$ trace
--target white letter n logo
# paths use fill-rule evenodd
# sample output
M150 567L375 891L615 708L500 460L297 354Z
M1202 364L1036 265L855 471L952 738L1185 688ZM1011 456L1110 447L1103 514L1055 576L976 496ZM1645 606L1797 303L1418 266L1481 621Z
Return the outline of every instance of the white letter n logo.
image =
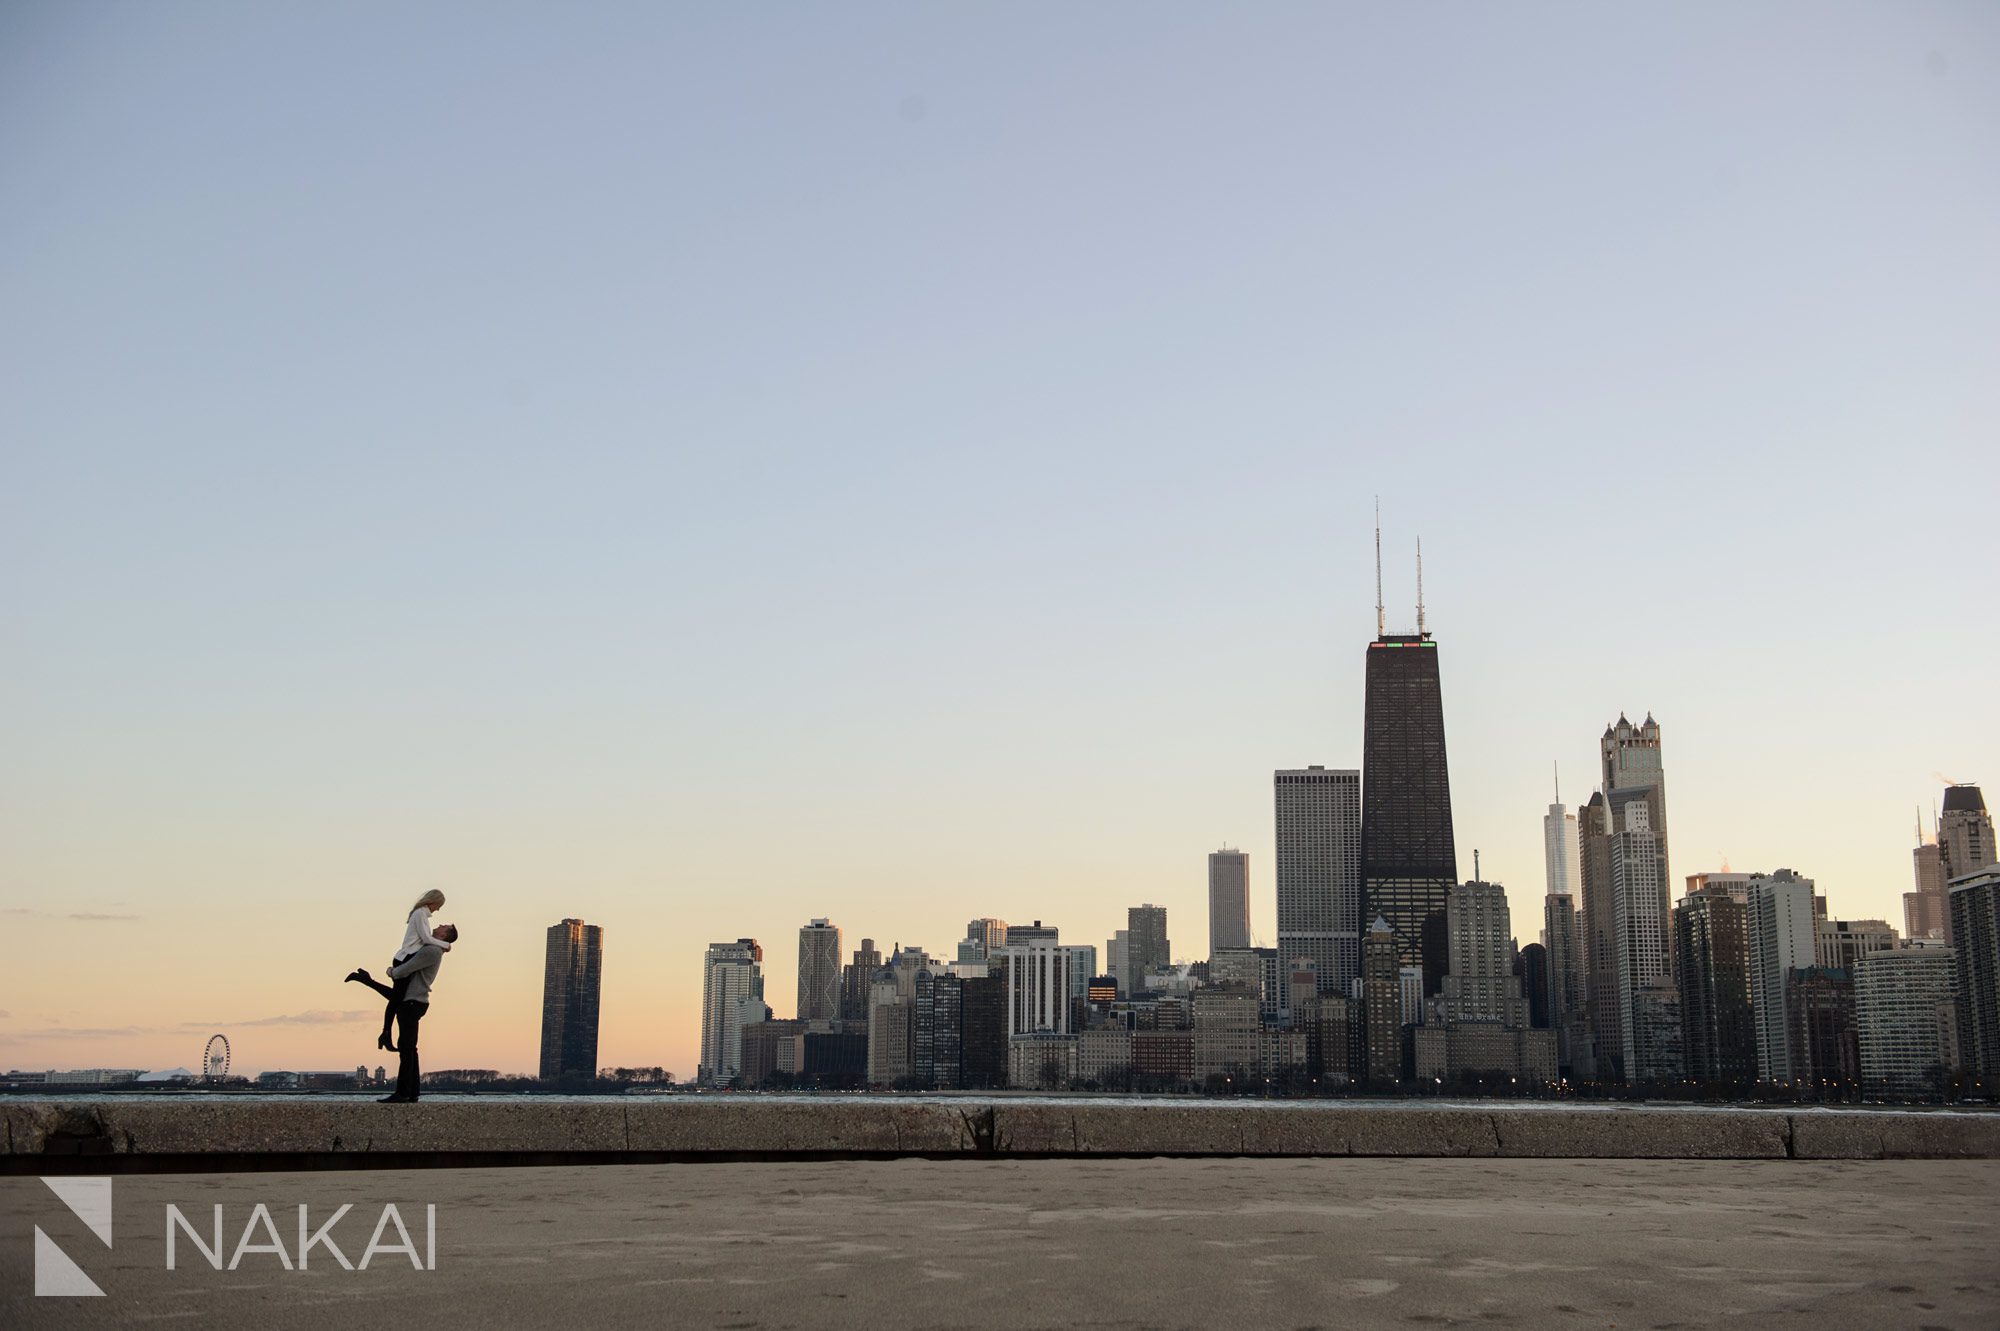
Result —
M112 1243L112 1179L108 1177L43 1178L45 1183L108 1248ZM104 1296L95 1282L37 1226L35 1230L35 1296Z

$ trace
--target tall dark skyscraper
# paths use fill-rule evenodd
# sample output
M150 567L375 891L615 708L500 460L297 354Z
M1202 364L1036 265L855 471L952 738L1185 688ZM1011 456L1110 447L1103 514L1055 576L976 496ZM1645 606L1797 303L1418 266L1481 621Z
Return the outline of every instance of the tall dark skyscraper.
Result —
M601 982L601 927L567 918L547 930L539 1077L550 1081L567 1072L596 1074Z
M1378 529L1378 638L1369 645L1366 658L1361 844L1364 919L1383 918L1394 935L1401 964L1422 966L1424 995L1436 994L1448 967L1445 918L1447 892L1458 881L1436 644L1424 630L1419 563L1418 631L1413 635L1386 634L1381 608Z

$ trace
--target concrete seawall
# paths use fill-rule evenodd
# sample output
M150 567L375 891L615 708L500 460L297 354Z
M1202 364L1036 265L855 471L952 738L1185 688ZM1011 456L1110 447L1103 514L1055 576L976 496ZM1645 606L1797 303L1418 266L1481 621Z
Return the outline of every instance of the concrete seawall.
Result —
M107 1168L363 1166L375 1160L446 1165L518 1161L855 1157L1352 1156L1715 1159L2000 1158L2000 1115L1964 1112L1622 1106L996 1098L656 1098L500 1099L441 1097L410 1107L328 1096L279 1099L101 1097L0 1103L0 1161L14 1174L56 1163Z

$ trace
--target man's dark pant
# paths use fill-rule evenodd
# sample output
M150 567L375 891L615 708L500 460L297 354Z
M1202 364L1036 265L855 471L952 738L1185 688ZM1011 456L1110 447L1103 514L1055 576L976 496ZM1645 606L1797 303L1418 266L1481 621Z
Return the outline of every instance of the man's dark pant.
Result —
M395 1092L398 1097L416 1101L419 1095L420 1073L418 1046L418 1034L420 1023L428 1008L428 1002L405 1000L396 1005L397 1033L396 1043L399 1051L399 1068Z

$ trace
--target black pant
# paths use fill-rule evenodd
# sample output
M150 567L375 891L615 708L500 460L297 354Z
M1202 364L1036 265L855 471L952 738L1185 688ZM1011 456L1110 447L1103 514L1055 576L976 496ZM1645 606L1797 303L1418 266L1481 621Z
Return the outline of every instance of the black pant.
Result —
M420 1023L428 1008L426 1001L402 1000L396 1007L399 1065L395 1096L415 1101L419 1096L420 1070L418 1047L418 1035Z

